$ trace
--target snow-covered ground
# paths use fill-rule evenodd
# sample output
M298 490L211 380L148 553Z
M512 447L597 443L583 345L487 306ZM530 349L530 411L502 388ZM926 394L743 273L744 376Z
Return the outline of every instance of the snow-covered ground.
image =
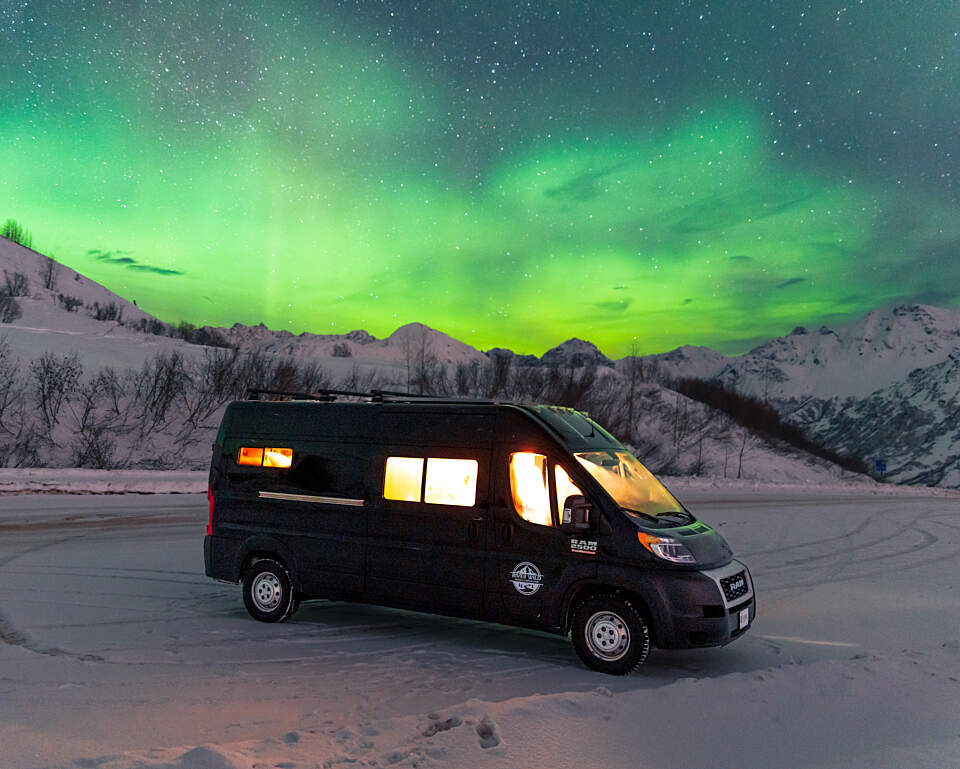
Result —
M948 769L960 764L960 495L887 494L888 489L790 487L716 488L671 484L700 516L720 530L753 572L758 594L758 619L745 637L722 649L654 653L638 673L621 679L584 670L565 639L501 626L345 603L308 602L289 623L268 626L247 618L237 588L204 579L200 544L207 516L204 495L115 495L13 494L0 497L0 762L3 769L82 767L109 769L314 769L318 767L664 767L857 769L899 767Z

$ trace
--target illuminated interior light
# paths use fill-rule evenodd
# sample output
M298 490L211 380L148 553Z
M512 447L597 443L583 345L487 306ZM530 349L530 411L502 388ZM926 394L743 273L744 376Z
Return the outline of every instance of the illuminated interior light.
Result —
M240 447L238 457L238 464L243 465L261 466L263 462L264 449L260 448Z
M292 449L284 448L264 448L263 467L289 468L292 463Z
M564 468L559 465L555 465L555 477L557 496L557 508L562 512L565 500L570 496L575 495L583 496L581 490L572 482Z
M547 460L544 455L528 452L517 452L510 455L510 481L515 510L524 519L537 524L548 526L552 525L547 482Z
M478 461L470 459L427 458L424 501L428 503L463 506L471 506L475 505Z
M423 458L398 457L388 457L386 464L384 487L384 498L393 500L418 502L420 499L424 460Z

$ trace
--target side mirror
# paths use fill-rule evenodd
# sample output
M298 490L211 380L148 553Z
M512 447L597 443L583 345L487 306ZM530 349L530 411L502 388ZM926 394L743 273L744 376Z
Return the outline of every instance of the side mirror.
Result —
M561 518L561 527L578 531L590 530L590 522L591 506L582 495L572 495L567 497L564 503Z

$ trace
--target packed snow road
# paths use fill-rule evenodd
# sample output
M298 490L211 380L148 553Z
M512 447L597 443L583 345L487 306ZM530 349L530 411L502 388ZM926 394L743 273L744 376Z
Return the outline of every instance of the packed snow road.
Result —
M0 766L211 769L335 766L616 766L805 767L960 766L960 497L859 495L852 491L678 490L689 506L721 532L752 570L758 594L758 619L747 635L724 649L653 653L640 672L622 679L586 671L563 638L494 625L343 603L308 602L289 623L268 626L248 618L237 589L204 578L201 549L207 501L199 495L115 496L29 495L0 497Z

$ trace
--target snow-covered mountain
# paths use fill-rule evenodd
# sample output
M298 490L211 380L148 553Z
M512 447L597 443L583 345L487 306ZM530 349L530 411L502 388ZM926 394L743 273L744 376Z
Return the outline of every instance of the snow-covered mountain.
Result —
M414 358L425 355L443 364L452 365L459 363L487 362L486 356L478 350L422 323L410 323L399 328L385 339L378 339L364 330L357 330L344 334L315 334L307 332L296 334L286 331L273 331L262 325L250 327L237 324L229 328L215 328L227 342L239 349L256 349L274 355L315 358L349 358L358 362L402 365Z
M885 463L887 477L898 482L953 486L960 484L960 310L917 305L903 305L872 311L856 321L836 327L811 330L799 327L786 336L770 340L743 355L729 358L698 348L683 348L663 355L647 356L644 360L669 378L692 377L718 380L731 389L769 401L786 418L835 451L856 455L871 464L877 459Z

